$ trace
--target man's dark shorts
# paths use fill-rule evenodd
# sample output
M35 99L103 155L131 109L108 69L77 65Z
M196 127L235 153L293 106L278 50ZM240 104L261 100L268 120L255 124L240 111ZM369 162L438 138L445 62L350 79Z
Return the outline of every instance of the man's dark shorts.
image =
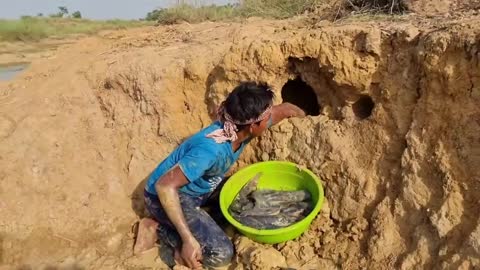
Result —
M206 201L204 197L193 197L183 193L179 192L180 203L187 223L193 235L202 247L203 265L207 267L215 267L224 266L230 263L234 254L234 250L233 245L225 233L209 215L199 206L203 206ZM159 224L157 231L158 237L163 241L174 248L181 248L181 238L168 218L157 196L145 191L145 204L147 209Z

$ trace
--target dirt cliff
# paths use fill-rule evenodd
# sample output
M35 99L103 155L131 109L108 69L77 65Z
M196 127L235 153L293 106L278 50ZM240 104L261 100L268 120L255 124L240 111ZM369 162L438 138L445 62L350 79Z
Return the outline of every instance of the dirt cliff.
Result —
M480 84L478 29L479 17L447 22L418 20L324 23L306 25L303 20L275 21L251 20L244 23L208 23L159 27L108 33L61 48L55 58L36 62L15 82L0 84L0 245L0 269L9 269L13 266L40 269L48 267L98 269L166 268L165 259L154 252L137 259L131 255L133 237L131 226L143 213L141 192L144 180L159 161L183 139L210 122L215 108L231 89L241 80L261 80L270 83L277 95L275 102L290 101L302 106L311 114L307 118L289 120L275 127L245 151L239 166L262 160L289 160L308 167L321 177L326 189L327 203L309 230L300 239L272 247L255 244L242 237L234 237L238 253L232 268L237 269L263 269L286 266L296 269L399 269L473 269L480 266L480 222L478 213L480 190Z

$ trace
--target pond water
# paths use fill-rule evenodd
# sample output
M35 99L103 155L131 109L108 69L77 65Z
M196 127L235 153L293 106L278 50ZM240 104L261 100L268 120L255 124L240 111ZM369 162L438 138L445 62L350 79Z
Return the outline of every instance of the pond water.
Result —
M14 63L10 64L0 64L0 81L7 81L13 79L17 74L21 73L24 69L28 67L29 63Z

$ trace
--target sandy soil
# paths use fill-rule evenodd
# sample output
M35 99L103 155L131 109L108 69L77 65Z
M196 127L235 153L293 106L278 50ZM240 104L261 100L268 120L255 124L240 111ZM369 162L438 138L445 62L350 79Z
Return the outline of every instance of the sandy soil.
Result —
M184 138L210 122L213 109L240 80L264 80L273 85L277 94L276 103L282 102L282 88L291 79L300 78L312 88L296 85L285 87L283 91L296 91L300 103L319 102L321 115L287 121L276 127L246 150L238 167L262 160L290 160L308 167L320 176L325 184L327 202L308 232L297 240L274 246L260 245L238 235L232 236L238 253L230 269L269 269L283 267L298 269L472 269L480 267L480 223L478 214L480 189L480 80L478 35L480 18L474 17L448 22L407 17L397 21L347 22L306 24L302 19L283 21L251 20L245 23L208 23L146 28L102 34L59 49L53 58L34 61L28 70L13 82L0 84L0 270L24 266L36 269L165 269L170 262L164 249L154 250L140 257L132 257L133 225L144 213L141 194L145 177ZM305 99L307 91L313 91L318 100Z

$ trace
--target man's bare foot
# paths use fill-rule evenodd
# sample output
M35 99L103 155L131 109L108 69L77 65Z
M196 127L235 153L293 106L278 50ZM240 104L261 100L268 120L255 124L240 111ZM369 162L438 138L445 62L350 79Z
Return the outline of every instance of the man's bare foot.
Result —
M133 251L134 255L138 255L154 247L157 240L157 235L156 231L158 224L155 220L148 218L143 218L139 223L138 227L138 231Z

